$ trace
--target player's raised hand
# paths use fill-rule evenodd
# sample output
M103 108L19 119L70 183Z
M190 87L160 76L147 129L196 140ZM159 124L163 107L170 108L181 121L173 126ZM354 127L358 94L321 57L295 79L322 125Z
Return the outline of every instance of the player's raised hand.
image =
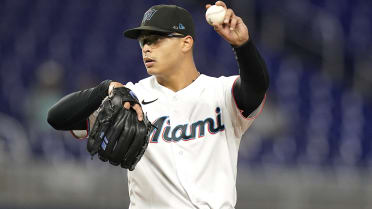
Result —
M235 46L239 46L245 43L249 39L248 28L240 17L235 15L234 11L230 8L227 8L226 4L222 1L216 1L215 5L224 7L226 9L226 13L224 18L224 22L222 24L214 23L213 26L216 32L220 35L228 42L232 45ZM206 8L207 9L213 5L207 3Z

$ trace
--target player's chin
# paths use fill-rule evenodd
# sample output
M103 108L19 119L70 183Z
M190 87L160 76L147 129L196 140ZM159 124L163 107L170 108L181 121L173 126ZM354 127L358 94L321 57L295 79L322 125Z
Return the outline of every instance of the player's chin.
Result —
M148 74L151 75L155 76L160 75L164 73L164 68L161 67L163 66L145 66Z
M157 73L156 69L155 69L152 67L146 67L147 71L148 74L151 75L156 75Z

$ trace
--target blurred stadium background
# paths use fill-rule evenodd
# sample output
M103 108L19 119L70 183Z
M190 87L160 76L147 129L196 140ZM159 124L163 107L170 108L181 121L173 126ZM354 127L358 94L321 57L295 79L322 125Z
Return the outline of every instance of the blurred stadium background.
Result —
M237 209L372 209L372 203L372 127L372 105L371 101L372 75L372 1L356 0L234 0L226 2L247 24L252 37L267 62L271 78L270 88L264 112L246 134L241 144L237 185L238 193ZM216 76L237 74L238 69L230 46L217 35L204 19L204 5L214 1L183 0L145 1L113 0L0 0L0 209L28 208L35 209L128 208L126 173L122 169L103 165L97 160L92 161L85 150L85 141L76 140L67 133L54 131L46 122L46 114L49 107L65 94L81 89L91 87L108 78L123 82L139 80L147 75L140 56L140 49L136 41L124 39L122 33L124 29L139 25L145 11L154 4L176 4L186 8L193 14L197 34L195 58L198 69L205 74Z

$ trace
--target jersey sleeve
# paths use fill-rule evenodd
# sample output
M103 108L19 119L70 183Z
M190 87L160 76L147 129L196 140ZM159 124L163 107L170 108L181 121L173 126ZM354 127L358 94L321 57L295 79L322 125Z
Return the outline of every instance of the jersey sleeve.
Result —
M227 110L231 120L234 130L235 135L241 137L244 133L252 124L255 119L259 116L263 109L266 97L266 94L265 96L261 103L248 117L244 117L242 113L242 110L239 109L235 100L233 91L232 91L234 83L235 83L239 76L231 76L229 77L220 77L220 82L222 83L223 101L222 101Z
M136 91L134 90L135 88L135 84L131 82L129 82L125 84L125 88L126 87L132 90L132 91Z

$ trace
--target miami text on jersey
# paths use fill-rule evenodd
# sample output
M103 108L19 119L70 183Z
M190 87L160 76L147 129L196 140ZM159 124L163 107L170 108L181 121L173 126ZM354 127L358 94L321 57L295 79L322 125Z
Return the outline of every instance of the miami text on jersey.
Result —
M181 140L186 141L191 140L196 138L197 131L198 129L198 139L205 136L206 125L209 133L214 134L225 130L225 126L221 123L221 112L218 106L216 109L216 115L215 119L209 117L203 120L197 121L191 124L183 124L172 126L170 125L170 121L169 116L163 116L157 119L154 123L155 128L151 130L152 134L150 140L151 143L157 143L160 136L161 135L163 139L167 142L177 142Z

